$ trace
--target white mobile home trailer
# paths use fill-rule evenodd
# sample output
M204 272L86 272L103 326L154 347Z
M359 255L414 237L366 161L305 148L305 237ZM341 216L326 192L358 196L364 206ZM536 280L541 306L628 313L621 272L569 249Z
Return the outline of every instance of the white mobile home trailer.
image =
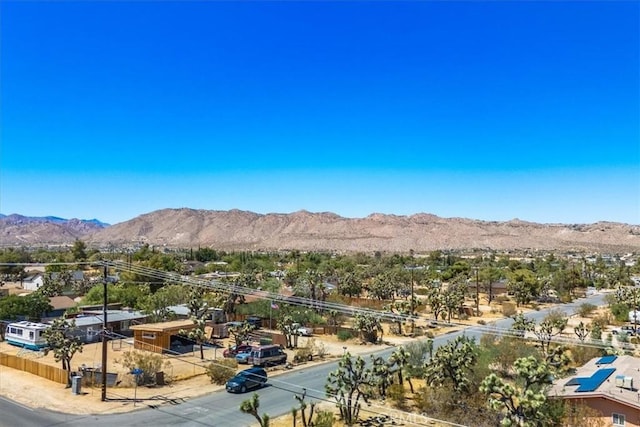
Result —
M50 325L25 321L21 321L19 322L10 323L6 328L5 338L8 343L17 346L33 350L39 350L47 346L46 341L42 335L44 331L50 327Z

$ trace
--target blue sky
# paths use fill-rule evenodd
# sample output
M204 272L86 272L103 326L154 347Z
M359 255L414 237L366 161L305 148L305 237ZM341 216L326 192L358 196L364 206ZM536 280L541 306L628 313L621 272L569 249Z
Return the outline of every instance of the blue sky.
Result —
M161 208L238 209L259 212L330 211L346 217L363 217L375 212L403 215L425 212L441 216L503 221L515 218L544 223L589 223L603 220L640 224L640 3L633 1L518 2L514 1L274 1L137 1L8 1L1 2L1 79L0 212L120 222Z

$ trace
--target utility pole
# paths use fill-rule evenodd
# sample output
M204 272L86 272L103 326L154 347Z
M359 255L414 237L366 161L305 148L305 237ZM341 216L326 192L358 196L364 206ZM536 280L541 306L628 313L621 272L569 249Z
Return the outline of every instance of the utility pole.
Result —
M479 279L478 274L479 269L476 265L476 267L474 267L475 272L476 288L476 315L480 317L480 307L479 300L480 302L479 289Z
M101 397L101 401L106 401L107 381L107 330L108 326L107 319L107 306L108 302L107 287L107 265L105 264L103 268L103 320L102 343L102 353L101 372L102 382Z
M411 305L410 303L411 309L411 316L414 316L414 270L415 266L413 265L412 264L411 271Z

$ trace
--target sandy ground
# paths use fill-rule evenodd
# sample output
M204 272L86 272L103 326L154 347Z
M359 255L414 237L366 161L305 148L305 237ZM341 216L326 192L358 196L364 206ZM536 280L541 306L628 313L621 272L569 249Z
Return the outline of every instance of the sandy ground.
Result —
M219 390L224 387L213 384L205 373L205 366L222 357L222 349L206 351L204 361L200 360L198 352L177 358L164 357L171 362L171 367L165 369L165 376L175 379L170 384L160 387L123 387L125 380L119 387L109 387L107 391L107 401L101 401L101 387L82 387L82 394L76 395L64 385L49 381L37 376L0 365L0 396L13 400L28 407L49 409L61 412L75 414L95 414L125 412L147 405L157 405L163 402L181 401ZM383 338L386 344L374 345L361 345L357 339L346 342L339 341L335 336L315 336L315 341L323 343L327 351L325 360L334 360L342 355L345 350L355 355L366 353L392 345L400 345L413 341L410 337L395 336L385 331ZM108 349L108 372L120 372L120 378L126 378L128 370L118 363L125 351L132 350L130 341L123 341L121 345L109 344ZM83 364L89 367L99 367L101 363L101 344L85 345L83 352L74 356L72 363L74 369ZM490 313L490 307L482 306L482 319L487 322L503 316L499 312ZM51 354L45 357L29 355L41 362L59 366ZM0 351L15 354L21 350L6 343L0 343ZM286 372L283 367L273 369L269 374L270 377ZM479 318L473 317L463 323L469 325L477 325ZM461 327L431 330L436 333L444 333ZM324 361L315 359L311 362L306 362L303 366L307 367L311 364L323 363ZM306 338L300 337L299 347L304 347ZM286 350L289 354L288 360L293 360L294 351ZM247 365L241 365L238 369L246 369ZM137 401L134 407L134 395Z
M40 377L4 366L0 366L0 396L10 399L31 408L45 408L56 411L75 414L95 414L125 412L147 405L155 405L189 399L222 389L223 386L212 384L203 367L214 361L214 357L221 358L222 352L219 348L214 356L212 349L205 353L205 361L200 361L198 353L171 360L172 368L167 370L166 374L175 378L183 378L161 387L108 387L107 392L107 401L101 401L102 393L100 387L83 387L79 395L73 394L71 389ZM345 343L339 341L334 337L321 337L328 353L324 360L316 360L299 365L304 367L337 359L346 350L353 354L366 353L389 345L361 345L354 341ZM90 367L101 365L101 344L85 345L83 352L75 355L72 363L74 367L84 364ZM109 345L108 357L110 373L115 370L126 376L126 369L116 363L126 348L116 350ZM15 354L21 350L3 342L0 346L0 351ZM397 346L412 339L403 337L387 337ZM282 367L270 368L269 376L272 377L287 371ZM36 358L41 362L61 366L50 356ZM305 346L306 338L300 337L299 347ZM294 352L288 350L292 361ZM247 365L241 365L238 369L246 369ZM314 337L315 341L320 341L320 337ZM134 408L134 397L138 400Z

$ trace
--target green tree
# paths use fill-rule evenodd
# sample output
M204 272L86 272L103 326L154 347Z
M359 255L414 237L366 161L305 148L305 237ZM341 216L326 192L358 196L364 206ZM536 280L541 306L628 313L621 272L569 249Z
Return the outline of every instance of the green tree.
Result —
M441 386L445 384L451 385L456 392L470 393L471 389L470 373L477 361L478 357L478 347L473 338L462 335L442 346L437 349L434 355L425 365L425 381L431 386Z
M356 330L358 330L361 337L365 342L378 343L378 334L382 335L383 329L379 317L369 313L356 313L354 317L353 325Z
M513 294L518 307L523 304L527 304L532 300L539 296L539 284L537 279L532 271L527 269L518 269L509 274L509 281L507 286L508 292Z
M75 328L75 320L71 320L60 318L54 320L51 327L46 329L43 333L43 337L45 338L47 345L44 350L45 355L51 351L53 352L55 361L62 363L62 369L66 370L68 374L68 382L67 387L71 387L71 361L76 352L82 353L83 345L79 337L76 336L72 333Z
M396 286L393 277L390 273L386 272L375 276L372 281L367 287L368 293L370 297L380 300L392 300L395 292Z
M390 385L393 384L393 378L390 364L383 358L379 356L371 355L371 360L372 366L371 370L373 382L378 391L378 395L383 398L386 398L387 390Z
M365 361L359 356L354 360L348 351L342 357L338 364L338 369L330 373L325 388L327 397L335 399L341 418L345 424L350 426L355 424L358 420L362 402L368 403L372 395L372 388L375 384L371 371L365 367Z
M578 325L574 327L574 332L578 338L581 342L584 342L587 337L588 337L592 330L589 326L584 324L584 322L580 321Z
M414 389L413 385L411 381L412 377L412 370L410 364L411 353L404 347L400 346L392 353L388 360L388 363L390 367L390 374L397 374L397 383L402 386L404 383L405 378L409 384L411 392L413 393Z
M412 314L411 309L411 305L412 305L410 301L402 301L396 300L391 303L384 306L383 309L391 313L392 314L391 319L397 326L397 332L400 336L403 333L402 326L406 319Z
M20 314L25 316L30 321L39 322L44 314L52 310L53 308L50 303L50 298L37 291L26 296L18 298L23 298L23 305L22 303L23 310Z
M297 345L299 334L297 330L294 326L294 320L292 316L288 314L284 314L283 316L279 318L277 325L278 329L282 332L285 337L286 343L286 348L297 348Z
M356 297L360 295L363 288L362 283L360 279L355 272L347 272L338 283L338 292L343 295L351 297Z
M298 413L300 413L303 427L314 427L317 425L313 419L316 405L315 401L308 405L305 400L306 396L306 389L304 389L302 395L295 394L294 397L298 402L300 406L292 409L293 425L295 427L296 425ZM309 408L309 412L307 415L307 408Z
M554 310L549 313L538 326L533 328L532 331L536 337L540 346L540 348L545 357L548 357L551 353L551 344L554 338L561 335L564 331L568 323L568 319L560 310Z
M535 328L535 321L530 319L526 318L522 312L521 312L514 316L514 321L512 325L511 324L511 329L515 332L515 336L524 337L526 332L531 331Z
M433 286L428 288L426 298L429 305L435 321L437 321L439 316L445 312L445 303L443 295L439 287Z
M236 346L240 345L248 340L251 333L255 329L254 325L247 322L242 322L244 323L238 325L234 325L228 328L229 333L233 339Z
M446 290L442 294L444 310L447 316L447 321L450 322L453 315L458 313L464 303L467 287L466 283L460 277L459 280L454 282L450 283Z
M244 413L250 414L256 418L258 422L260 427L268 427L269 425L270 418L267 414L263 414L262 417L258 414L258 410L260 405L258 393L254 393L251 399L246 400L241 403L240 407L240 411Z
M506 382L495 374L491 374L485 378L480 386L480 391L488 395L488 402L491 409L502 411L504 415L499 425L504 426L534 427L551 425L560 420L553 420L547 404L546 391L548 385L552 384L552 369L546 362L542 362L531 356L516 360L514 367L517 378L515 385Z
M206 342L208 342L208 337L206 333L205 334L206 321L200 318L192 317L192 320L196 326L196 327L187 331L185 330L180 330L179 334L184 336L199 346L200 352L201 360L204 360L204 356L203 347Z
M87 258L86 248L86 244L82 241L80 240L76 240L73 245L72 249L71 249L73 261L85 261Z

